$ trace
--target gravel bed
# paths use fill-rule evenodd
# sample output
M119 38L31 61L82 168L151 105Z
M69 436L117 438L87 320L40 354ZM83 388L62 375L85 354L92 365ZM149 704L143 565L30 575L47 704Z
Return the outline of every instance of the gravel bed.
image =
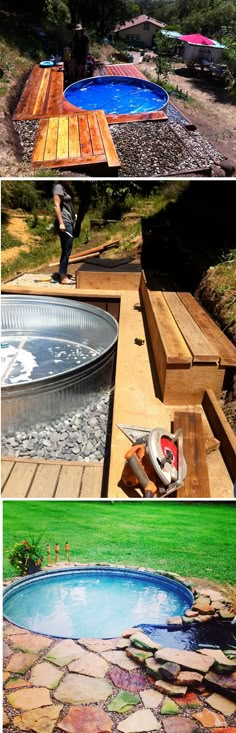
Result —
M195 158L199 165L206 166L210 165L215 164L217 165L221 163L225 156L220 153L213 147L209 141L205 138L196 130L192 131L188 131L184 126L177 123L173 123L172 126L176 133L181 136L181 138L184 143L188 148L190 152L194 154Z
M168 102L167 106L166 107L165 112L168 118L169 123L177 122L185 126L190 123L189 122L185 117L177 108L173 106L171 102Z
M196 169L197 165L194 157L186 148L180 139L176 137L171 125L167 122L151 121L146 122L124 123L110 126L112 137L122 164L120 176L155 176L171 174L177 171L179 173L187 170ZM180 130L183 130L183 126L179 125Z
M22 160L25 162L31 162L32 152L33 152L34 144L39 122L38 120L28 120L24 121L13 121L13 126L19 138L20 144L22 151Z
M11 435L2 435L2 455L20 457L50 459L59 459L69 461L95 461L102 462L105 456L106 441L111 432L111 410L112 392L108 390L99 393L96 400L93 399L85 409L67 412L60 418L53 420L50 424L38 423L29 430L19 431Z

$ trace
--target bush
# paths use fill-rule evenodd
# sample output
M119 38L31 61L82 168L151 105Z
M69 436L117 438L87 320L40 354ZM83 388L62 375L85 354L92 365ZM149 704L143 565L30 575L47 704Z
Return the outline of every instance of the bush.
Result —
M15 569L17 573L21 576L27 575L32 562L40 569L42 562L43 557L42 550L40 545L41 537L37 539L32 538L28 540L30 541L24 540L15 544L9 554L9 559L10 563Z

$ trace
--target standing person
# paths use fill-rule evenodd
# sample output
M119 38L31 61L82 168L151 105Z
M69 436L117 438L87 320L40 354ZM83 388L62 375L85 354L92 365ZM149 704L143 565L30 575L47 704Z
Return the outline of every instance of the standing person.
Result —
M73 239L74 215L71 195L69 193L66 189L66 184L62 185L61 183L54 183L52 188L54 206L56 217L55 225L61 241L61 254L59 270L59 280L61 284L71 284L71 279L67 272L69 257L71 253L73 244Z
M78 80L86 77L86 59L89 52L89 38L85 35L81 24L77 24L74 29L74 34L71 47L72 71L74 77L73 81L78 81Z

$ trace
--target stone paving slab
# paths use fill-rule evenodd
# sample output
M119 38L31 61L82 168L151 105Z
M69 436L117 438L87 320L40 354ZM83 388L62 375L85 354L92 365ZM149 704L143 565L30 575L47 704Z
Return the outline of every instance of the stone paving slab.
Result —
M116 696L107 706L107 709L112 712L116 712L120 714L126 713L133 709L134 706L140 703L140 698L136 695L124 691L120 691Z
M161 726L155 717L152 711L148 709L137 711L132 714L125 720L118 724L117 729L119 731L122 733L141 733L153 731L160 730Z
M59 670L52 664L48 662L43 662L34 666L31 675L30 680L31 684L39 687L43 686L53 690L57 687L60 681L63 676L64 672Z
M11 642L13 647L25 652L33 653L40 652L47 649L52 643L52 639L36 634L29 632L27 632L23 634L16 634L11 637Z
M135 672L132 673L121 669L115 665L109 669L109 676L111 680L116 687L121 688L129 692L136 692L145 689L148 685L145 676L139 673Z
M225 720L222 714L206 709L208 708L203 708L200 712L196 713L193 714L193 718L200 722L203 727L207 728L211 728L214 726L216 727L225 726Z
M5 710L3 710L3 714L2 719L3 727L8 726L10 722L9 719L9 718Z
M142 700L144 707L151 708L157 708L161 703L163 699L163 695L157 691L155 690L149 689L140 692L140 696Z
M207 703L212 707L227 716L233 715L236 711L236 704L232 701L217 693L214 693L207 698Z
M31 687L31 683L25 680L23 677L19 676L15 675L17 676L12 677L6 682L5 687L6 690L19 688L26 687Z
M200 729L194 721L186 719L182 716L175 716L167 719L163 721L163 725L165 733L200 733Z
M58 727L67 733L110 733L112 728L112 721L108 714L100 708L91 706L85 706L81 707L72 707L67 715L58 725Z
M17 691L10 694L7 698L9 704L14 708L20 709L25 711L30 710L41 707L51 705L52 703L50 698L48 689L44 688L31 688Z
M118 651L113 651L103 652L102 655L106 661L119 667L124 670L131 671L137 669L139 666L139 664L133 660L129 659L124 651L120 650L116 650Z
M53 730L58 720L60 713L63 707L59 705L51 705L53 706L35 709L21 714L14 718L14 725L21 730L26 731L35 731L35 733L53 733Z
M3 659L5 659L12 655L12 649L4 640L3 645Z
M212 665L213 661L211 657L202 655L196 652L180 650L171 648L164 648L155 653L155 658L159 661L166 661L175 662L184 668L202 673L207 673Z
M96 653L90 652L86 652L81 658L72 662L68 666L69 672L74 672L86 675L91 677L98 678L104 678L108 670L109 666L108 662Z
M86 652L83 648L70 639L66 639L57 643L45 656L45 660L49 661L61 667L68 665L71 662L82 657Z
M91 678L81 675L70 673L72 674L67 674L54 693L54 697L60 702L76 704L85 704L106 701L109 696L111 696L113 689L108 681L97 678Z
M100 639L99 639L80 638L79 642L82 646L87 648L88 650L96 653L100 653L105 652L111 650L115 650L117 647L117 642L121 639L119 638L115 638L106 640Z
M14 653L11 658L6 668L6 671L23 674L27 671L34 665L38 658L38 655L30 653L18 652L20 653Z

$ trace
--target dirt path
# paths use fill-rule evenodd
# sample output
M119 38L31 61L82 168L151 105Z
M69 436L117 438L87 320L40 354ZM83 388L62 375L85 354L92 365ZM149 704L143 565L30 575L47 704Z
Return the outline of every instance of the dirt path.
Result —
M7 249L2 250L1 256L1 260L3 265L12 261L17 258L18 255L23 252L30 252L31 246L40 241L40 236L32 235L24 218L20 216L14 216L9 219L7 230L12 237L22 242L22 245L17 245Z
M173 102L197 127L200 132L207 137L212 144L229 159L236 167L236 107L230 102L221 82L196 70L191 71L184 64L176 64L175 68L169 79L170 83L177 86L185 92L189 94L194 101L191 103L187 103L182 100L172 97ZM138 66L143 72L147 71L155 77L155 65L152 63L144 63Z

